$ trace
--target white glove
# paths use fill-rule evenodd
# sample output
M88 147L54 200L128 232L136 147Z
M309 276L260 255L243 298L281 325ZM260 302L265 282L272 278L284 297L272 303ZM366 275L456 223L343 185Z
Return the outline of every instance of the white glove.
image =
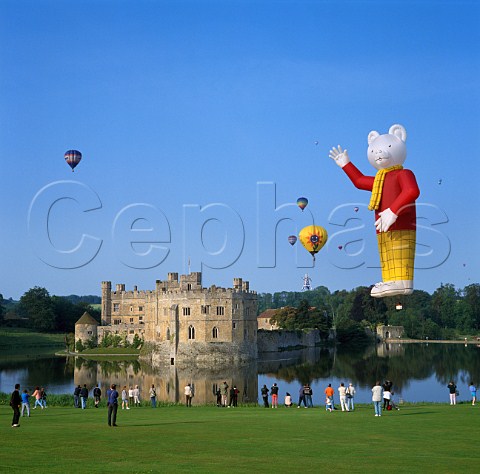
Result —
M343 151L340 145L338 145L338 149L334 147L330 150L329 157L334 160L336 164L342 168L347 164L351 161L350 160L348 156L347 150Z
M379 218L375 221L376 230L380 232L387 232L391 226L395 223L398 217L389 207L387 209L379 213Z

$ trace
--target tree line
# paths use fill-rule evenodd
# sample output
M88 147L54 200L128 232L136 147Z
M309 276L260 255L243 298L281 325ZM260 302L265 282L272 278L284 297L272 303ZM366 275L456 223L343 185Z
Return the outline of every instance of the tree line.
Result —
M279 327L287 329L301 329L310 323L312 327L335 327L339 336L348 339L362 331L367 327L374 331L377 325L400 325L404 327L406 337L418 339L453 339L461 334L471 335L480 333L480 285L476 283L460 289L455 288L453 284L443 284L431 294L421 290L415 290L412 295L377 299L370 296L370 287L359 287L350 291L342 290L331 293L327 288L322 286L309 291L294 292L258 293L258 310L260 314L267 309L280 309L275 314L272 322L276 322ZM306 313L305 308L311 308Z
M87 312L100 323L101 314L100 310L90 304L88 301L92 301L92 297L88 296L84 299L75 295L65 297L50 295L46 288L36 286L23 294L18 303L13 304L11 300L4 300L2 295L0 295L0 323L32 328L41 332L74 332L76 321L82 316L84 312ZM9 313L12 313L13 318L5 319L7 308Z

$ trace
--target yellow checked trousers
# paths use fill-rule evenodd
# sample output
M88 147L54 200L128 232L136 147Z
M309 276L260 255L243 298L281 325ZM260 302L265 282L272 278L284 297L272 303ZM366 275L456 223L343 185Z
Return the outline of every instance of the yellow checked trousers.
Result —
M405 280L413 280L414 272L414 263L416 239L416 231L412 230L395 230L377 234L378 247L379 251L382 273L382 282Z

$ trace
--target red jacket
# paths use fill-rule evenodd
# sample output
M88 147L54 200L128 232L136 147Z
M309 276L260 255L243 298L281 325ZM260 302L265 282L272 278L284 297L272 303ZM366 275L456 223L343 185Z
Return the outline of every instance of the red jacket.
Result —
M420 193L415 177L412 171L405 169L391 171L386 174L383 187L382 196L379 207L375 212L375 221L379 218L378 214L388 208L399 217L396 221L388 230L416 230L416 212L415 201L418 197ZM355 186L360 189L371 191L373 190L374 176L365 176L350 162L342 168Z

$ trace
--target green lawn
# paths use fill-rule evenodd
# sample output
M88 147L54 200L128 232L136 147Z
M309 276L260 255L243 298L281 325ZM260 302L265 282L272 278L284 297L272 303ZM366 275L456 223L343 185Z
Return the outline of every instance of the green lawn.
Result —
M362 406L351 413L327 413L321 408L308 409L280 408L276 410L257 407L222 408L173 406L154 409L147 407L118 411L118 428L107 427L105 408L81 410L64 406L32 411L32 417L21 419L21 427L10 428L12 412L9 406L0 406L0 436L2 447L0 470L4 472L35 472L64 473L78 470L105 473L183 472L286 473L354 472L373 473L379 472L410 473L477 472L480 460L478 445L480 406L426 404L402 407L400 411L384 413L383 417L374 417L372 407Z
M50 348L54 349L60 347L64 347L64 334L59 334L41 333L30 329L20 328L0 328L0 350L10 350L20 348L24 351L25 349L30 347L41 348Z

